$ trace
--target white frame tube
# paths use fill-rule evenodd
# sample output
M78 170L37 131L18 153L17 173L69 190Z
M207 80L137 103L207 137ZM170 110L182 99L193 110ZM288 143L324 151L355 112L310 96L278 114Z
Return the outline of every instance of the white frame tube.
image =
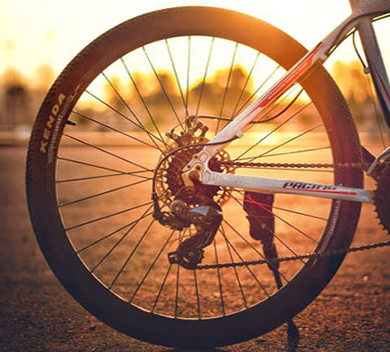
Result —
M191 171L197 164L203 167L202 182L207 185L212 185L241 188L245 190L257 191L263 193L279 193L299 195L373 203L373 191L337 186L286 180L263 178L230 174L224 174L211 171L208 167L208 161L230 143L220 143L243 135L243 131L248 124L256 119L259 114L283 94L304 74L315 64L326 60L330 51L359 21L362 17L371 15L357 10L335 29L321 42L315 48L310 51L299 61L277 82L261 97L253 103L216 135L202 151L197 154L186 166L185 171Z

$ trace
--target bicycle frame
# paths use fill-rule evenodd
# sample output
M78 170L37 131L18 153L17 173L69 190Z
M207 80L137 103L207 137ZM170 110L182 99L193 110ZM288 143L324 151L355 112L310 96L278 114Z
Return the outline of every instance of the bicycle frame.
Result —
M200 179L204 184L229 187L237 187L245 190L264 193L282 193L372 203L373 199L373 191L346 187L268 178L262 178L242 175L226 174L211 171L208 167L208 161L231 142L234 138L241 137L246 126L251 122L255 120L257 116L289 89L301 77L309 71L315 64L324 62L333 50L354 27L358 30L362 43L380 105L386 120L388 133L390 129L390 86L383 61L372 25L373 18L390 13L390 0L351 0L352 14L310 51L261 97L253 103L217 134L202 151L195 155L185 169L188 176L190 172L201 171ZM382 155L389 154L389 148L375 160L373 164L377 162Z

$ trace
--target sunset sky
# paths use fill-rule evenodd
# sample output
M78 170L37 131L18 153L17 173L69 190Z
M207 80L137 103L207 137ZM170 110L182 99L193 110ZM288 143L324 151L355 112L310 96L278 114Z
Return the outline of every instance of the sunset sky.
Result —
M209 5L237 10L263 19L281 28L302 42L305 46L310 47L314 45L350 13L349 5L347 0L234 0L143 0L139 1L127 0L68 0L63 2L55 0L38 0L34 1L22 0L0 0L0 74L9 67L15 67L30 79L36 77L36 68L43 64L51 64L57 75L71 59L86 45L100 34L119 23L133 17L150 11L168 7L191 5ZM338 59L350 60L350 50L341 48Z

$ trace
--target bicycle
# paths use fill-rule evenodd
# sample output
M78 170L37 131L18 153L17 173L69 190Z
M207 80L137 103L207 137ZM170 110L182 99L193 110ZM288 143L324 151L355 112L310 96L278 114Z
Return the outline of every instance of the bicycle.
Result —
M205 7L172 8L143 15L118 25L91 43L65 68L48 93L37 116L29 144L26 176L29 211L38 242L55 275L74 298L96 317L125 334L155 344L178 347L212 347L237 343L263 334L290 320L311 302L327 285L341 264L354 236L362 202L374 203L382 225L389 232L389 203L386 195L390 190L389 149L375 157L361 145L351 113L340 91L322 64L346 37L359 33L382 112L390 127L390 108L389 83L371 22L389 16L390 1L351 0L352 14L309 53L296 41L278 29L260 20L228 10ZM376 190L364 190L363 185L364 170L377 182Z

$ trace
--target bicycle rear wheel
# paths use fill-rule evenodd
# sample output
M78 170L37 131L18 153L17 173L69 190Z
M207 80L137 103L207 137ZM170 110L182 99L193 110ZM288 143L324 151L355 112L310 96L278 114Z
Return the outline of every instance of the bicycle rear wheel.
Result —
M35 233L44 254L55 274L71 295L95 316L123 333L152 343L178 347L210 347L237 343L268 332L294 316L311 302L329 282L343 260L343 256L297 261L279 266L281 284L275 283L274 276L267 266L203 270L186 270L167 261L167 254L193 233L193 229L171 231L158 224L152 217L151 184L154 171L162 157L180 145L206 142L259 95L305 53L305 49L285 33L259 20L227 10L201 7L189 7L163 10L132 19L110 30L86 47L66 68L51 88L37 116L29 146L26 177L29 209ZM239 141L234 143L218 156L218 171L247 174L358 187L362 187L362 171L357 168L339 166L361 163L359 140L347 106L336 85L320 65L275 104ZM361 209L358 203L277 194L272 204L262 204L262 210L274 217L275 229L272 235L281 257L350 246ZM262 259L263 253L258 241L250 236L243 190L217 188L206 191L222 208L224 219L212 245L207 248L202 263L216 264ZM162 206L167 206L181 189L180 170L193 155L183 152L179 158L168 159L158 177L158 192ZM227 165L231 162L265 161L274 164L259 170L243 170ZM307 164L320 162L336 165L325 172L314 167L288 168L291 163ZM203 132L188 123L190 116L195 116L209 129Z

